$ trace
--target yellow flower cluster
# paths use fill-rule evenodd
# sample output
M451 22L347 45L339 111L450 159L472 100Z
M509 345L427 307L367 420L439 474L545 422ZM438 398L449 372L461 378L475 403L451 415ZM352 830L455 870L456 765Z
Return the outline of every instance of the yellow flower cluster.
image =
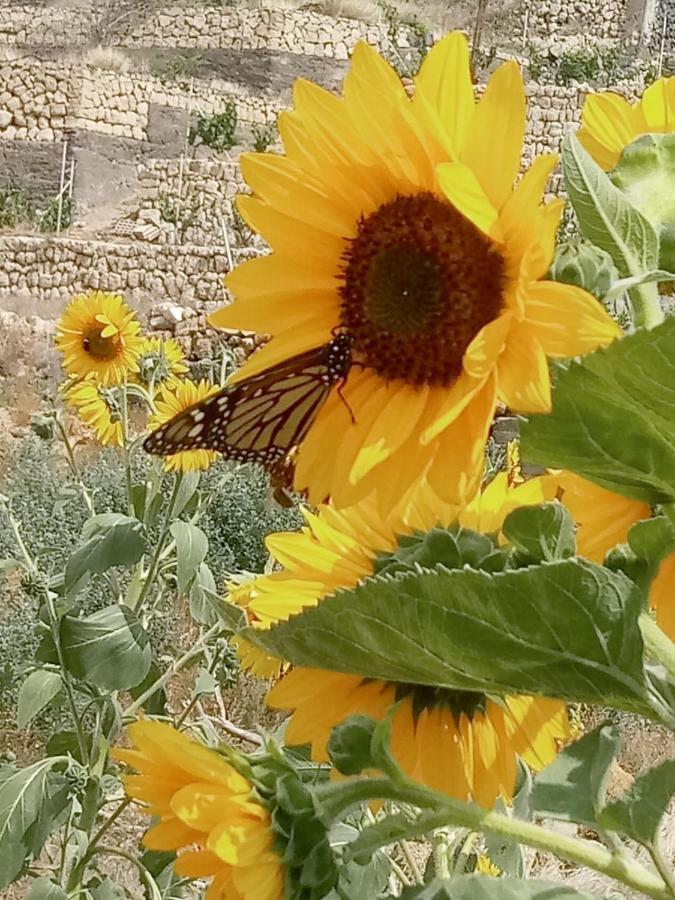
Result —
M154 411L147 424L151 428L155 428L218 389L202 381L198 385L184 377L188 371L181 348L174 340L143 335L137 317L118 294L93 291L73 298L59 319L56 331L56 345L63 355L63 366L69 378L63 389L64 399L94 433L102 445L122 446L125 440L125 424L128 414L127 385L137 385L143 388ZM165 468L169 471L193 471L207 468L218 458L216 453L199 450L173 454L166 459Z

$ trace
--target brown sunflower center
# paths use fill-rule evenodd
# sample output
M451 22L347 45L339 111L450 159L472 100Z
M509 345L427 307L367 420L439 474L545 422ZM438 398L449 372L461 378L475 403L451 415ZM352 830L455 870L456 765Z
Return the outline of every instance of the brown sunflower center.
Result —
M486 695L479 692L459 691L420 685L400 683L396 685L396 701L410 697L416 719L424 710L441 706L450 711L456 721L465 714L471 721L477 712L485 712Z
M504 260L492 241L450 204L428 192L413 196L399 196L360 221L357 233L345 254L341 289L341 324L352 338L356 359L386 379L403 379L414 385L450 385L461 371L463 355L470 342L482 327L497 316L501 308L504 279Z
M108 360L114 359L118 355L120 340L118 335L106 337L102 336L103 327L97 327L86 332L83 338L83 347L86 352L97 359Z

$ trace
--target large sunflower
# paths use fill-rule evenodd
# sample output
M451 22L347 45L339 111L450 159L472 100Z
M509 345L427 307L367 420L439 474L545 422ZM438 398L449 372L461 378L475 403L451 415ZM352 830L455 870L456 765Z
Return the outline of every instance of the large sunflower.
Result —
M603 92L586 97L582 113L582 126L579 132L579 140L600 166L610 172L617 164L625 147L644 134L675 132L675 76L659 79L646 89L640 100L632 104L615 92Z
M422 475L443 497L453 502L472 495L482 474L483 449L497 397L517 412L547 412L551 402L547 358L582 354L613 340L620 331L595 299L577 287L542 280L551 262L562 201L541 207L542 193L558 157L540 156L517 185L527 106L518 65L508 61L494 73L480 101L475 103L466 38L453 32L430 50L415 81L415 95L410 99L393 69L367 44L356 45L341 99L302 79L294 87L294 110L280 115L279 126L286 154L244 154L241 169L254 195L239 197L239 209L249 225L269 242L272 254L241 264L226 280L236 302L211 316L213 326L249 329L273 336L235 375L237 381L327 342L337 330L351 336L355 362L341 391L333 391L301 445L294 484L317 503L330 496L337 506L349 506L376 489L383 507L394 502Z
M206 894L207 900L281 900L284 894L284 867L274 848L274 840L269 813L246 778L216 752L191 740L168 725L156 721L144 720L132 724L128 730L134 749L113 749L113 756L137 770L139 774L125 776L123 780L127 796L146 804L146 812L159 820L144 834L143 843L148 850L180 852L174 867L177 875L190 878L214 878Z
M471 798L489 807L499 795L509 799L514 787L516 754L538 769L553 759L558 741L569 735L565 704L557 700L527 697L489 698L480 693L438 690L423 686L388 683L328 671L296 669L284 676L268 695L270 706L294 711L285 738L290 743L311 743L314 760L326 760L326 742L332 728L351 714L363 713L380 719L395 702L402 701L393 718L392 750L409 775L453 796ZM315 604L338 589L351 587L375 571L377 556L397 549L400 537L454 522L485 533L498 532L507 514L518 506L544 502L555 492L555 485L547 478L532 480L516 487L509 486L507 475L502 473L467 507L460 510L439 500L435 492L423 484L384 519L372 498L341 512L325 505L315 514L305 512L306 524L300 532L268 537L268 547L284 569L247 583L245 603L252 624L265 628ZM240 655L251 665L256 659L249 647L240 646Z
M87 294L74 297L58 320L56 331L56 346L63 354L63 365L68 374L79 377L93 376L101 385L119 384L138 369L138 355L142 343L141 328L133 312L117 294L93 291Z
M164 386L155 401L156 411L148 422L148 429L152 431L194 404L202 400L221 389L216 385L211 385L205 380L196 383L186 379L172 381ZM164 466L167 471L196 471L208 469L219 457L217 452L200 449L179 451L164 458Z
M114 388L107 387L97 384L96 379L87 378L76 382L64 390L64 398L77 412L82 421L94 431L103 446L112 445L123 446L123 432L120 412L117 406Z

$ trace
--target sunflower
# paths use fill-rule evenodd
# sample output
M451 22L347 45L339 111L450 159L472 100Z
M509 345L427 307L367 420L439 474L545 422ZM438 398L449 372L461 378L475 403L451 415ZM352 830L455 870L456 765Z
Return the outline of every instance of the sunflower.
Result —
M553 154L538 158L517 186L527 106L520 69L507 61L493 75L480 101L475 103L465 36L452 32L427 53L410 98L393 69L366 43L356 45L341 99L302 79L294 85L294 110L282 114L278 123L286 154L243 154L242 171L254 194L239 197L239 209L249 225L266 239L273 253L241 264L226 280L236 302L210 316L214 327L247 329L272 334L272 339L246 362L232 380L243 379L328 342L337 330L351 337L354 363L340 391L333 391L317 415L299 450L294 486L316 503L330 497L337 507L349 506L376 490L382 508L393 504L421 476L451 503L473 495L482 474L484 445L498 396L511 410L548 413L551 403L547 357L566 357L590 351L617 338L620 330L595 299L578 287L542 280L551 261L563 201L540 206L545 185L558 160Z
M139 350L138 366L140 379L146 384L156 388L166 385L174 385L180 378L188 372L188 367L185 363L183 351L175 340L155 337L144 337Z
M93 291L86 294L74 297L58 320L56 331L56 346L63 354L63 365L68 374L79 377L94 376L99 383L106 385L119 384L138 369L138 355L142 344L141 327L134 314L117 294Z
M365 679L359 675L298 668L286 674L268 694L267 702L272 707L294 711L285 736L288 743L311 743L314 760L326 761L326 743L332 728L351 714L366 714L379 720L393 704L401 701L393 720L392 750L407 774L459 799L471 797L489 807L499 795L510 799L515 784L516 754L538 769L552 760L558 743L569 735L565 704L558 700L510 696L498 699L480 693L444 690ZM284 569L249 582L246 609L252 625L264 628L283 620L343 588L350 588L374 572L378 556L398 549L400 537L454 522L484 533L498 533L507 514L518 506L544 502L556 488L547 478L533 479L513 488L504 472L462 510L443 502L427 484L422 484L386 516L380 516L375 497L343 511L325 505L315 513L305 512L306 524L300 532L270 536L266 544Z
M80 419L94 431L103 446L112 445L123 446L123 429L114 388L100 386L92 377L76 382L64 390L64 398L77 412Z
M265 679L278 677L284 668L283 662L240 636L234 636L230 640L242 667L257 677ZM227 600L245 610L249 621L255 620L255 615L247 611L249 605L256 595L253 580L238 584L234 582L226 582Z
M615 92L601 92L587 97L582 110L582 126L579 132L579 139L585 148L604 170L611 171L618 163L624 149L640 136L646 134L675 132L675 76L660 78L647 88L639 101L632 104Z
M113 757L137 770L140 774L124 776L126 795L147 805L147 813L159 819L143 837L143 846L154 851L179 851L174 870L177 875L190 878L212 877L213 881L206 893L207 900L281 900L284 893L284 868L273 847L274 841L269 812L259 799L248 780L216 752L192 740L165 723L145 720L132 724L128 730L135 748L113 750Z
M571 472L563 472L552 476L562 493L561 499L575 520L577 553L601 564L609 550L627 540L629 530L634 524L651 516L651 507L646 503L624 497L599 486ZM675 551L666 556L661 562L649 589L649 602L656 615L657 623L671 639L675 641Z
M148 422L148 429L152 431L192 405L217 392L220 388L203 380L197 383L182 378L164 386L155 401L156 411ZM183 472L205 470L218 459L218 452L198 449L183 451L164 457L164 466L167 471L178 471Z

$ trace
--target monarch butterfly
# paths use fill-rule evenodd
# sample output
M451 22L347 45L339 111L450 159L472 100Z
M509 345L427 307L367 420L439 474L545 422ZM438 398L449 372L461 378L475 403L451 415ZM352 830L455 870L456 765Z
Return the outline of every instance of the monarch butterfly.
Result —
M333 387L345 379L352 365L351 338L345 334L339 334L326 344L291 358L259 374L224 388L219 392L188 408L153 432L145 440L143 447L150 454L169 455L187 450L204 449L219 451L229 460L258 463L273 472L303 439Z

